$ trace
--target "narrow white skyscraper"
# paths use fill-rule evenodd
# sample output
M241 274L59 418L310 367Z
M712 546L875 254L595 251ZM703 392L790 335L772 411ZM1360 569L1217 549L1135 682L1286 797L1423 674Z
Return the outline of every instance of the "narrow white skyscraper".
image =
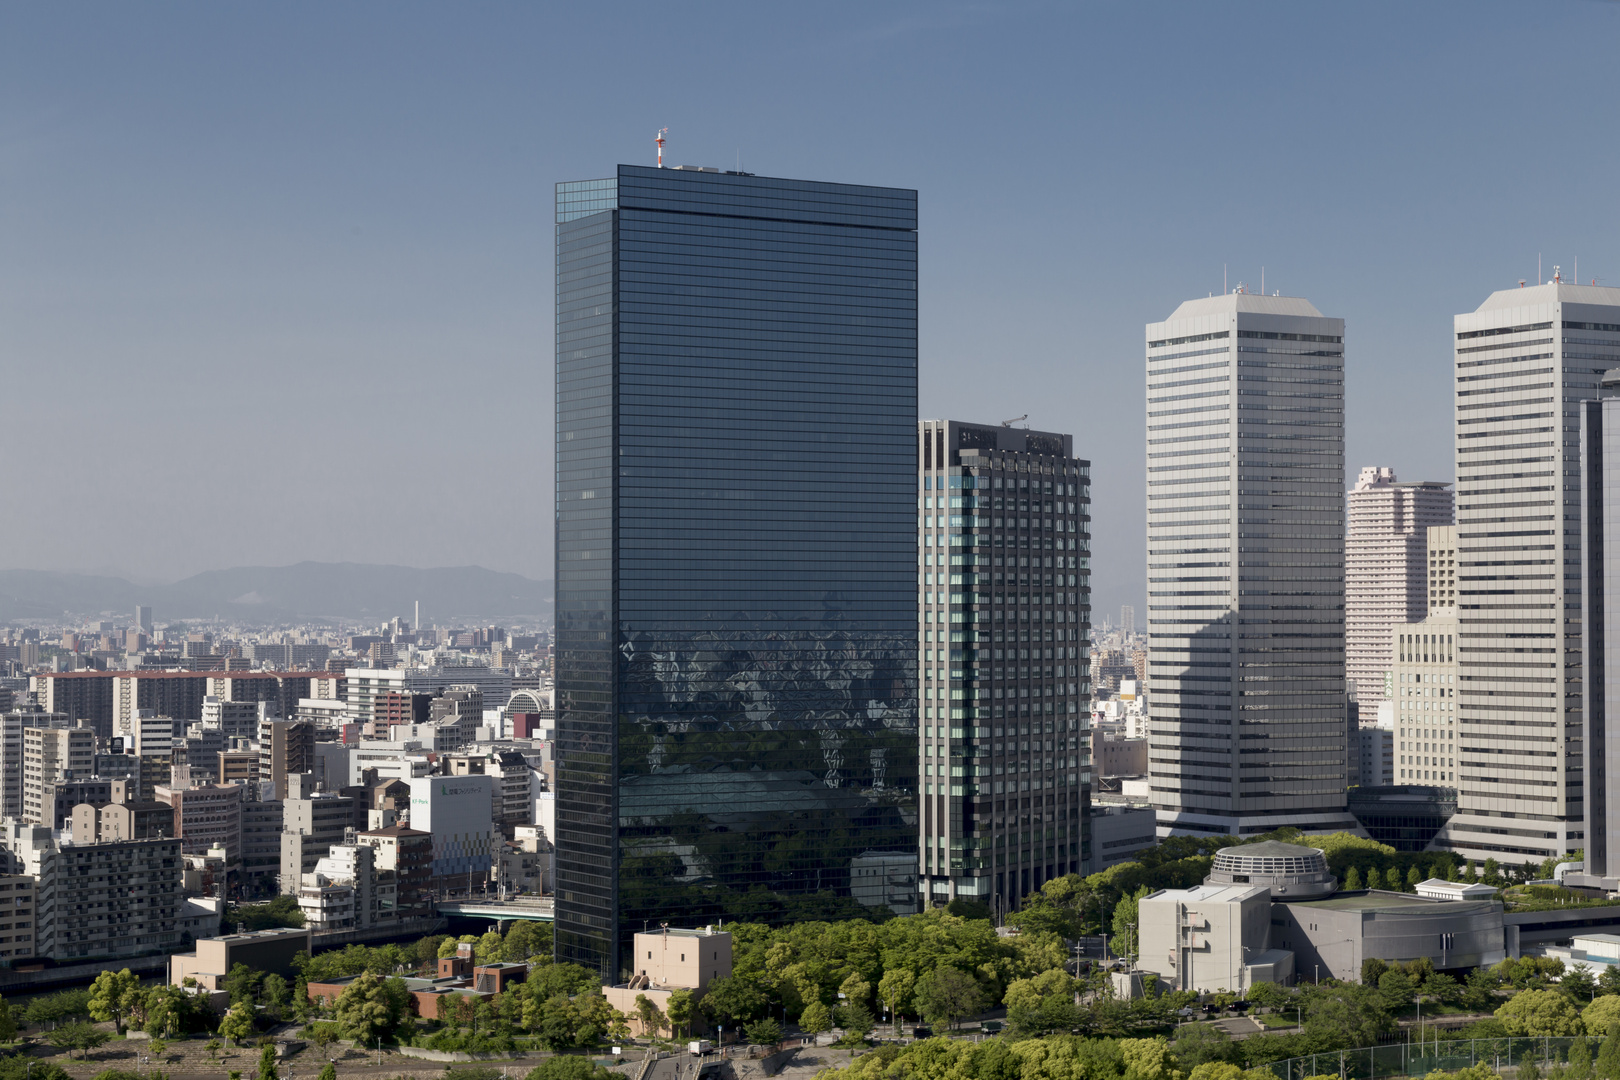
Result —
M1363 467L1353 489L1347 494L1346 588L1346 632L1347 676L1351 690L1368 710L1363 714L1370 719L1378 701L1385 697L1385 682L1394 662L1391 632L1393 626L1421 621L1427 613L1427 528L1451 525L1453 497L1448 482L1398 482L1393 467Z
M1305 299L1237 293L1185 302L1165 322L1147 325L1147 448L1150 783L1160 834L1257 834L1287 825L1318 831L1356 827L1346 808L1346 705L1344 660L1343 321L1324 317Z
M1620 288L1553 283L1494 292L1476 311L1454 317L1456 390L1458 673L1455 687L1434 687L1457 718L1457 809L1435 846L1504 863L1537 862L1584 847L1580 400L1595 398L1602 375L1620 364Z

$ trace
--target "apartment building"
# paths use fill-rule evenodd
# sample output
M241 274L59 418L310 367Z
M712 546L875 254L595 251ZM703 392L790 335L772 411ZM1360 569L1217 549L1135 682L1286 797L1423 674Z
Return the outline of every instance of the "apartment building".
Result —
M57 728L32 727L23 730L23 796L22 819L29 822L40 823L45 821L44 790L46 784L58 781L91 776L94 771L96 742L93 730L89 727Z
M227 785L206 785L184 788L157 786L155 792L157 800L173 808L174 836L181 840L183 854L205 855L211 848L225 849L227 865L236 863L242 852L242 826L243 786Z
M24 736L26 731L36 728L66 728L71 726L72 720L67 713L41 711L36 709L14 709L0 714L0 818L13 818L22 819L24 811Z
M45 825L4 822L3 842L24 874L36 880L36 954L61 962L117 959L171 950L181 944L180 920L183 908L181 843L174 839L143 839L85 843L55 839Z

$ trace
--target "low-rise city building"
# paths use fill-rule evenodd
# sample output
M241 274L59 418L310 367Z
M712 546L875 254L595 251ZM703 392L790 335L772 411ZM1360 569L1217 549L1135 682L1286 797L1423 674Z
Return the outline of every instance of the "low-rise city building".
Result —
M731 977L732 969L732 942L730 933L708 926L701 929L662 928L654 932L635 933L630 958L634 973L628 982L603 988L609 1004L630 1016L632 1034L642 1035L635 999L643 994L662 1011L667 1012L669 999L677 989L691 989L699 999L714 980Z

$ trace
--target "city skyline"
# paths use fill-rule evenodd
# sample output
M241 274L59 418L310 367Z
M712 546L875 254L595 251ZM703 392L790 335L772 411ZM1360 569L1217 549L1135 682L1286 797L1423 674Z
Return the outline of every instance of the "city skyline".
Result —
M1590 215L1616 151L1581 136L1601 109L1602 52L1617 13L1600 4L1402 8L1398 36L1366 11L1264 6L1242 21L1199 9L1178 11L1168 35L1155 8L920 7L707 17L651 10L606 34L607 12L488 10L475 16L402 7L381 21L337 11L309 28L279 11L104 12L97 20L50 8L8 13L0 87L9 107L0 138L12 199L0 272L14 393L47 400L55 373L71 376L74 399L15 417L16 470L0 493L50 519L92 526L15 539L3 564L168 580L224 565L370 559L416 565L475 564L547 579L550 558L516 536L548 530L550 504L506 506L502 484L510 460L550 471L546 388L550 220L537 190L596 161L653 163L652 132L667 125L673 162L918 187L935 244L920 289L922 415L1031 416L1032 427L1074 431L1094 461L1097 520L1098 610L1142 605L1139 434L1133 358L1136 329L1178 299L1240 282L1314 297L1360 326L1364 348L1347 381L1348 463L1392 462L1410 477L1452 479L1450 440L1424 418L1449 385L1445 315L1543 268L1607 280L1616 227ZM163 520L199 486L239 492L242 477L332 523L312 531L226 496L209 527L172 535ZM1565 178L1546 187L1534 163L1494 152L1503 123L1567 149ZM183 469L149 468L138 492L102 463L166 455L171 430L205 446ZM1233 111L1264 110L1283 168L1222 137ZM346 514L352 494L319 479L362 463L371 476L368 514ZM415 413L477 436L444 453L397 417ZM601 94L564 109L594 72L623 55L644 56ZM1518 72L1539 63L1560 72L1556 110L1524 92ZM1210 48L1236 60L1217 94L1193 74ZM53 475L65 439L76 482L25 490L20 477ZM1147 165L1164 138L1186 147L1192 170ZM1018 379L976 379L986 357L1017 367ZM1326 130L1346 166L1315 167ZM985 199L1016 169L1020 197ZM673 85L652 61L662 56L690 74ZM1398 378L1411 392L1380 405L1379 388ZM456 529L439 522L502 521L511 528ZM275 447L275 466L257 468L255 447ZM452 392L486 379L499 393ZM431 521L408 508L437 500Z

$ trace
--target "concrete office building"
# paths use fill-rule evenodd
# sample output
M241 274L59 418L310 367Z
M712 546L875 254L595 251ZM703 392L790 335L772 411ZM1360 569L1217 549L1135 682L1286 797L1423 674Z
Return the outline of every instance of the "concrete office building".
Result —
M1395 654L1392 678L1397 765L1395 783L1455 786L1458 748L1457 699L1459 618L1456 608L1439 608L1423 621L1395 627L1390 637Z
M401 918L428 916L432 914L432 880L433 838L431 833L396 824L359 833L356 841L376 849L376 869L394 873L397 912Z
M1457 808L1435 845L1468 857L1515 863L1537 861L1587 847L1584 822L1581 582L1584 562L1581 549L1580 400L1594 398L1602 375L1620 365L1620 289L1556 282L1495 292L1474 312L1455 317L1457 501Z
M135 624L140 630L149 634L153 631L152 610L150 606L144 605L137 605L135 609Z
M1236 293L1185 302L1165 321L1147 326L1148 609L1150 782L1161 834L1258 834L1287 825L1316 832L1356 828L1346 809L1346 698L1344 674L1343 320L1323 317L1307 300Z
M1394 625L1420 621L1427 613L1427 541L1429 527L1452 525L1453 497L1449 482L1398 482L1392 467L1363 467L1354 488L1348 493L1345 570L1346 667L1350 693L1369 705L1385 697L1387 676L1393 666L1389 632Z
M303 875L296 897L307 926L316 932L370 929L396 916L396 875L377 867L377 849L365 843L334 844L327 854L321 857L312 871Z
M919 426L920 667L922 690L919 880L924 904L943 904L960 897L986 903L999 912L1016 910L1020 900L1052 877L1079 872L1091 855L1086 825L1089 783L1089 462L1073 457L1072 436L991 424L924 420Z
M851 893L850 866L863 851L917 851L917 529L911 508L917 485L916 192L685 169L620 166L610 178L558 184L556 229L557 959L584 964L613 981L632 967L620 957L648 918L678 923L706 918L716 895L776 894L760 917L806 892ZM702 838L678 878L644 869L678 859L689 835ZM945 815L951 795L935 792L933 814Z
M95 734L89 727L59 728L31 727L23 730L23 796L22 819L29 822L45 822L44 789L46 784L92 775L95 756Z

